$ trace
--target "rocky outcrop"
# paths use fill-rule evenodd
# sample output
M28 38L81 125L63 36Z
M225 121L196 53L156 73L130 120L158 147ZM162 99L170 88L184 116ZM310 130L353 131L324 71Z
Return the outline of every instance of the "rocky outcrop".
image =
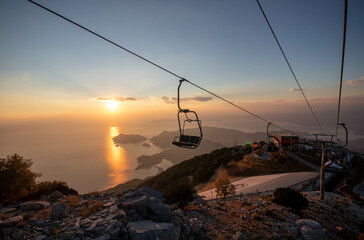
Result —
M326 193L325 200L320 200L317 192L304 193L309 201L309 207L298 212L272 202L272 196L259 196L233 200L222 203L209 203L196 199L183 209L172 210L158 198L149 195L145 189L134 189L126 191L101 194L93 194L77 196L64 196L52 204L41 202L31 202L0 208L0 239L8 240L15 239L33 239L44 240L67 239L71 240L82 239L94 239L103 240L122 239L126 240L139 239L179 239L183 240L204 239L233 239L237 240L252 239L299 239L303 240L318 239L357 239L364 221L364 211L361 207L341 196L331 193Z
M168 239L173 240L182 239L199 239L192 236L203 236L203 230L190 225L189 220L185 218L182 211L171 212L170 206L162 203L160 199L148 195L144 189L134 189L121 192L78 196L68 196L58 197L52 205L48 202L29 202L18 205L0 209L0 211L5 218L0 223L0 239L10 240L13 239L36 239L40 240L67 239L96 239L100 240L121 239L129 240L134 239Z
M323 240L327 239L327 237L324 230L321 225L321 224L316 221L308 219L300 219L295 222L296 224L300 229L300 231L304 240Z
M52 193L48 195L49 201L52 203L63 197L63 193L59 191L56 191L52 192Z
M36 211L51 207L49 202L41 201L37 201L39 202L26 202L21 204L20 206L20 210L24 212Z

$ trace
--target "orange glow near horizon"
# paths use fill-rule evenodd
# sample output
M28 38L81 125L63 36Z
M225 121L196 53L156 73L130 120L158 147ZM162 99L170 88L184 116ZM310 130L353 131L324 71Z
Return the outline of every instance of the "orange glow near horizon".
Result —
M112 138L120 134L119 129L118 127L110 127L109 132L109 134L106 139L107 157L107 159L109 166L111 172L107 175L110 177L109 187L112 187L123 182L127 180L124 175L123 172L129 168L125 151L122 147L118 146L115 145L113 140Z

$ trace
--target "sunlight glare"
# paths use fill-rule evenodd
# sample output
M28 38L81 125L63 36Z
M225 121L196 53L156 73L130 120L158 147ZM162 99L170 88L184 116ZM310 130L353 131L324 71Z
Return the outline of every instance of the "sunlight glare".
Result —
M128 163L126 153L124 149L120 146L116 146L113 140L113 137L118 136L120 132L119 128L117 127L110 127L108 136L106 138L107 155L107 159L110 170L109 174L108 175L110 179L109 186L107 187L112 187L116 185L126 181L125 171L130 168L129 164Z
M117 101L113 100L109 100L105 101L106 103L107 108L109 108L111 110L115 110L118 106L119 103Z

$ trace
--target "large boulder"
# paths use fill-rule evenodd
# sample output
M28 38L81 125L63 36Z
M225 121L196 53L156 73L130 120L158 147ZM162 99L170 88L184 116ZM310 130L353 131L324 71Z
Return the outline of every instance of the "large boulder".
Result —
M120 198L121 201L134 198L147 195L145 190L141 188L139 189L133 189L124 191L121 197Z
M158 222L170 222L171 220L171 210L169 206L165 204L162 203L159 199L152 197L150 199L150 204L149 209L150 209L148 217L152 220Z
M304 240L323 240L327 239L327 237L324 230L319 222L313 220L307 219L300 219L296 221L296 225L300 228L300 231Z
M153 239L176 240L180 237L176 234L175 227L172 223L159 223L153 222L149 220L144 220L146 221L133 222L129 222L128 225L128 233L130 237L130 239L137 240Z
M20 210L23 211L29 212L30 211L36 211L51 207L49 202L40 201L36 201L38 202L26 202L21 204L20 206Z
M135 210L139 217L144 218L144 219L147 218L148 209L149 205L149 201L150 201L149 197L144 195L145 196L139 196L132 198L128 198L123 201L121 201L118 203L118 207L126 212L127 215L131 215L129 214L133 213L135 212L131 210Z
M52 210L51 216L53 220L59 220L67 216L67 205L64 203L57 203L53 205Z
M63 197L63 193L59 191L55 191L50 194L48 196L50 202L55 202L59 199Z

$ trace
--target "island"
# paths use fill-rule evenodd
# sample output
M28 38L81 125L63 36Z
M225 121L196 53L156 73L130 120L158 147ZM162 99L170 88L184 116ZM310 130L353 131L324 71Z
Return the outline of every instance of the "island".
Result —
M139 135L132 135L134 134L128 135L124 134L120 134L112 139L116 143L120 144L133 143L137 143L142 142L146 140L147 140L147 138L143 136Z

